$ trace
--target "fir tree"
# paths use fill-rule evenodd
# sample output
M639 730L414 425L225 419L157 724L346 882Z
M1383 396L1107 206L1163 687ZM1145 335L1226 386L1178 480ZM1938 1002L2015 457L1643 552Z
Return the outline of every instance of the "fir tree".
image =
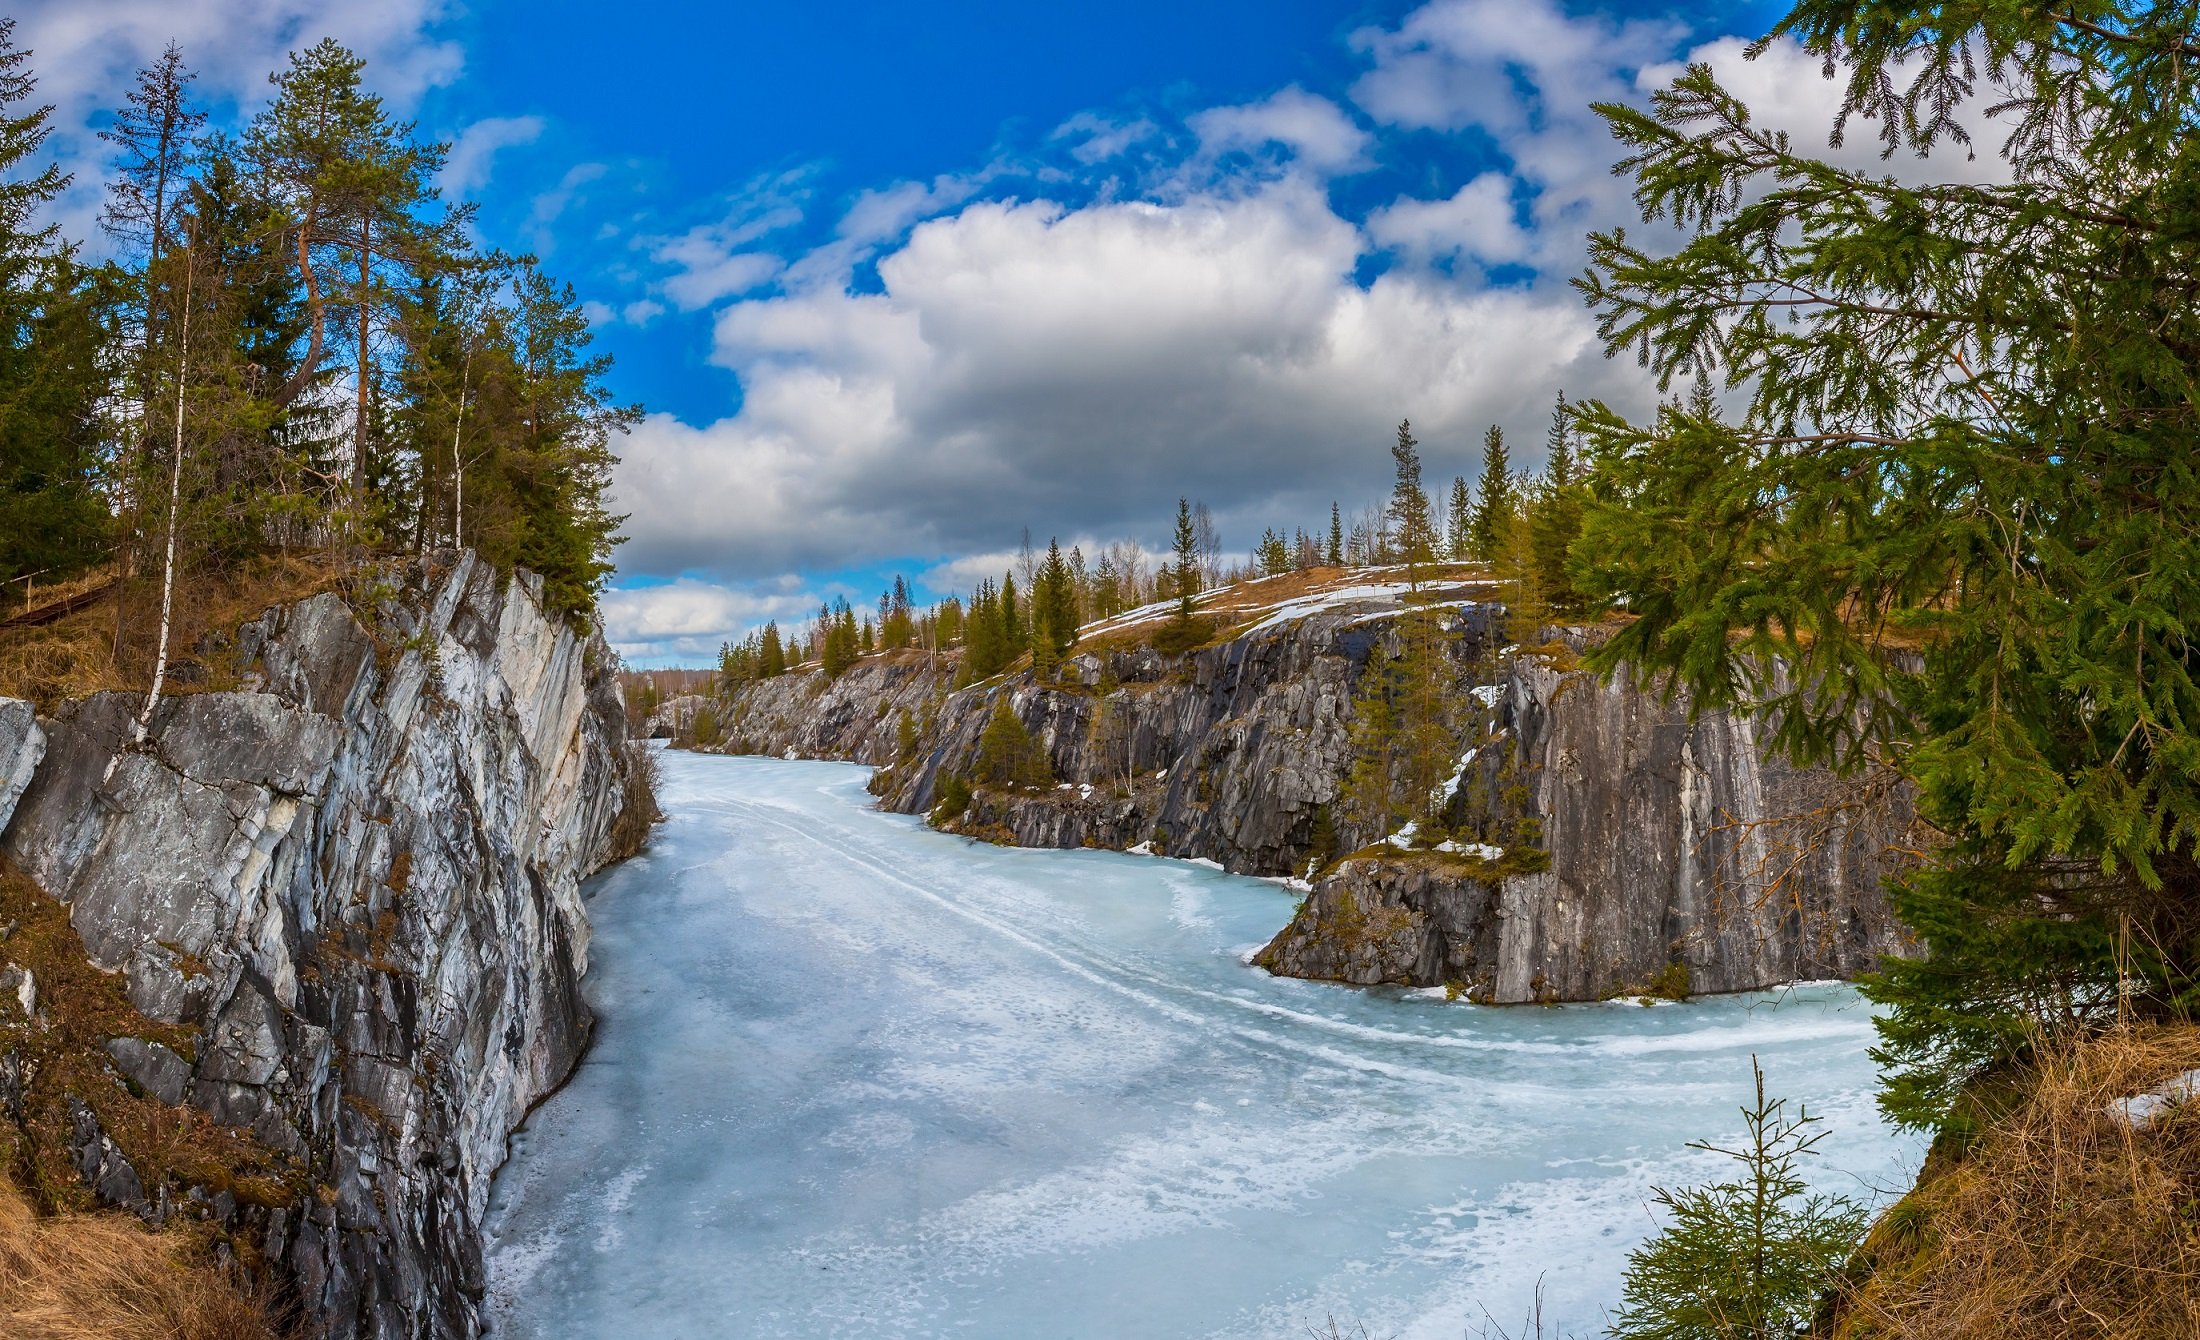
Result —
M1076 643L1080 623L1077 583L1055 540L1051 540L1046 556L1039 568L1033 598L1033 643L1035 657L1043 649L1050 668Z
M1030 626L1019 599L1019 594L1014 572L1005 573L999 589L999 616L1001 640L1005 656L1004 664L1011 663L1028 649L1030 644Z
M975 766L976 780L992 786L1041 788L1053 783L1053 773L1047 754L1013 710L1009 693L1001 692L996 697L994 709L981 735Z
M1915 1125L1961 1124L1968 1084L2053 1034L2124 1020L2185 1019L2200 996L2200 696L2189 632L2200 589L2200 309L2189 288L2200 261L2200 158L2192 150L2200 87L2189 71L2200 28L2192 7L1870 6L1858 0L1803 0L1775 28L1847 77L1846 113L1880 118L1886 147L1962 149L1957 113L1985 61L2000 105L2006 185L1981 186L1969 171L1926 182L1837 165L1764 128L1706 65L1692 66L1645 109L1604 105L1643 213L1689 234L1677 252L1655 252L1633 233L1596 235L1583 286L1612 353L1632 352L1665 382L1710 371L1747 398L1729 421L1716 407L1669 403L1643 424L1593 402L1579 410L1596 484L1576 572L1636 616L1597 653L1597 664L1671 673L1705 710L1745 705L1766 712L1772 740L1796 758L1856 766L1878 761L1914 784L1922 816L1943 838L1891 896L1922 948L1867 985L1879 1003L1889 1113Z
M1340 507L1333 500L1326 548L1324 559L1327 566L1340 567L1345 563L1344 546L1344 535Z
M111 307L93 277L54 245L58 231L33 219L68 186L70 179L51 164L33 168L30 163L49 135L51 107L26 105L35 88L26 51L13 47L14 18L0 18L0 408L0 583L25 574L47 573L47 581L73 574L100 557L109 533L108 509L98 489L100 460L100 403L108 389L103 361Z
M1534 490L1528 517L1529 559L1543 604L1553 614L1575 612L1583 602L1569 572L1569 551L1582 530L1585 490L1578 479L1573 452L1570 412L1562 392L1554 409L1545 473Z

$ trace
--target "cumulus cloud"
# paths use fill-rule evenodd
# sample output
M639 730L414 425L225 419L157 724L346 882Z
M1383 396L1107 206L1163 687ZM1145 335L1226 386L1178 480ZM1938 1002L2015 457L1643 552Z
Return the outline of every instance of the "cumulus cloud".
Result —
M706 570L730 576L923 552L954 554L995 548L1024 523L1043 533L1158 536L1180 492L1208 499L1234 544L1268 524L1313 524L1342 480L1379 480L1388 428L1410 414L1438 473L1466 466L1483 425L1495 418L1534 422L1558 385L1587 389L1610 381L1578 304L1521 291L1476 291L1421 272L1393 272L1364 287L1353 276L1368 241L1312 184L1289 177L1243 193L1069 207L1042 201L983 201L921 225L879 264L880 293L822 287L733 304L718 317L715 359L742 377L741 413L700 428L657 415L626 441L617 483L619 509L633 515L621 564L642 571Z
M709 424L652 415L626 441L614 488L632 538L620 558L626 572L701 574L726 584L917 557L931 589L961 589L1004 568L1017 533L1162 541L1180 494L1211 504L1227 547L1242 551L1265 526L1324 526L1332 497L1354 512L1386 488L1390 429L1411 417L1432 485L1477 470L1482 429L1497 421L1519 434L1514 460L1533 468L1554 392L1646 409L1652 392L1631 362L1605 360L1589 314L1565 282L1580 266L1586 232L1637 218L1593 100L1638 101L1691 60L1707 61L1801 146L1823 144L1840 93L1792 43L1747 62L1737 39L1695 44L1676 22L1568 15L1546 0L1432 0L1396 24L1351 36L1368 63L1343 106L1300 88L1183 117L1178 130L1096 113L1068 119L1047 140L1080 169L988 167L859 195L826 242L794 255L773 246L796 191L745 191L722 222L657 244L670 302L712 310L712 360L740 378L740 410ZM1368 166L1398 131L1451 133L1488 151L1484 169L1449 191L1397 198L1352 217L1329 195L1329 181ZM875 260L875 281L850 282L857 259ZM1876 157L1868 142L1841 150L1852 162Z
M1424 259L1438 259L1464 255L1489 266L1525 263L1534 253L1534 238L1519 223L1513 197L1513 180L1504 173L1486 172L1474 178L1447 199L1428 201L1406 198L1372 212L1366 226L1376 244Z
M744 637L749 630L775 618L785 627L799 622L818 609L819 598L801 589L798 580L790 577L745 590L689 579L653 586L606 591L600 605L607 638L620 655L635 663L694 662L713 659L723 643Z
M1262 151L1271 146L1284 146L1298 163L1316 171L1334 173L1365 166L1371 136L1352 121L1335 103L1293 86L1257 102L1209 109L1192 115L1187 121L1207 155L1218 155L1234 151Z
M486 184L490 178L495 156L502 149L532 143L540 137L545 125L541 117L491 117L474 122L454 137L438 184L447 197L461 197Z

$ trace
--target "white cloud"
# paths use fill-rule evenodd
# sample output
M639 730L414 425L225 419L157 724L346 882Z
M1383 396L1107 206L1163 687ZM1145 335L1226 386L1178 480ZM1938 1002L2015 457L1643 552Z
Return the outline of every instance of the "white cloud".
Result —
M204 98L235 101L249 111L268 97L267 75L281 66L287 53L331 36L368 60L367 82L400 109L410 107L427 88L450 82L463 65L460 46L428 35L447 10L442 0L235 0L182 4L169 0L24 0L10 7L18 21L17 44L34 50L41 96L63 108L64 120L78 125L95 107L118 98L138 68L151 62L172 39L199 76L197 91Z
M529 115L516 117L490 117L472 123L453 139L446 162L438 183L446 197L461 197L486 184L490 179L495 155L502 149L534 142L541 134L545 124L541 117Z
M2009 164L1996 151L2012 122L1985 117L1983 108L1999 100L1990 91L1955 118L1974 137L1975 158L1948 142L1923 161L1907 147L1885 156L1878 122L1852 117L1841 147L1828 144L1846 90L1843 78L1825 79L1821 60L1787 37L1770 44L1755 60L1748 59L1746 40L1728 35L1693 48L1684 61L1653 64L1640 70L1636 83L1643 94L1673 82L1689 63L1709 64L1721 84L1748 107L1754 124L1788 133L1796 151L1854 170L1880 173L1913 183L1940 181L2003 182L2010 179Z
M784 578L743 589L689 579L647 587L607 590L599 601L607 638L620 655L633 663L676 662L691 664L714 659L722 643L736 641L768 620L778 619L784 628L816 611L820 598L801 589L793 578Z
M762 245L772 234L801 223L808 190L807 168L760 178L734 194L722 217L677 235L646 237L639 243L650 257L673 272L659 283L660 290L681 310L693 310L745 293L777 277L786 262Z
M604 177L608 171L607 165L599 162L582 162L569 168L556 186L537 195L532 202L527 226L532 239L532 249L540 255L547 255L554 249L552 226L581 195L584 187Z
M670 301L715 309L713 359L741 379L740 412L702 426L653 415L626 440L614 490L633 537L620 556L626 571L708 573L727 580L925 555L928 586L957 589L1000 571L1017 532L1162 540L1180 494L1211 504L1227 548L1240 552L1265 525L1324 527L1332 497L1352 513L1387 487L1389 430L1411 417L1432 485L1477 471L1482 430L1495 421L1515 431L1519 464L1534 467L1556 391L1644 410L1652 393L1632 362L1605 360L1590 315L1564 281L1580 268L1587 230L1638 219L1593 100L1636 101L1674 74L1687 32L1676 22L1565 15L1551 0L1432 0L1396 25L1353 34L1370 67L1350 90L1355 113L1299 88L1184 118L1191 141L1143 120L1074 116L1048 137L1089 171L1072 181L1052 166L994 164L968 175L892 185L857 197L830 240L768 272L772 230L800 215L798 190L749 190L721 223L656 243ZM1379 129L1455 133L1494 148L1493 163L1445 196L1396 199L1355 223L1332 204L1325 181L1375 159ZM1838 95L1790 43L1746 63L1740 42L1722 38L1693 49L1805 148L1823 142ZM987 192L996 180L1038 181L1081 204ZM876 258L876 285L849 283L861 258ZM1492 287L1487 271L1517 265L1527 276ZM1389 253L1379 278L1361 278L1370 257Z
M1396 29L1363 28L1350 39L1374 64L1352 87L1353 100L1377 121L1400 128L1487 134L1520 184L1512 194L1526 198L1535 243L1526 259L1546 270L1570 271L1578 266L1587 230L1636 220L1626 183L1609 175L1615 147L1591 103L1637 98L1636 72L1672 57L1686 31L1674 21L1567 15L1549 0L1434 0L1409 14Z
M1570 295L1478 291L1423 272L1392 272L1364 289L1352 277L1368 240L1309 183L1290 177L1249 191L1163 202L981 202L921 225L878 265L884 292L858 295L829 285L733 304L719 315L715 359L742 376L743 411L704 428L654 416L624 444L617 506L634 517L621 563L635 571L712 570L732 577L789 566L843 565L910 552L954 554L994 548L1025 523L1042 533L1157 536L1180 492L1209 499L1233 547L1267 524L1315 524L1335 489L1382 482L1385 435L1401 415L1413 417L1437 475L1465 468L1487 421L1536 422L1556 388L1599 389L1609 380L1586 315Z
M1518 222L1511 178L1500 172L1486 172L1469 181L1448 199L1429 201L1406 198L1371 213L1367 226L1371 237L1380 245L1423 259L1442 258L1464 254L1488 266L1528 262L1535 250L1533 238Z
M1206 155L1213 156L1235 151L1261 151L1272 145L1286 146L1296 161L1318 172L1336 173L1366 166L1365 155L1372 139L1333 102L1292 86L1254 103L1208 109L1187 118Z
M1069 118L1052 132L1050 139L1067 144L1072 157L1089 166L1120 157L1132 147L1160 136L1162 132L1152 120L1143 117L1120 120L1085 111Z

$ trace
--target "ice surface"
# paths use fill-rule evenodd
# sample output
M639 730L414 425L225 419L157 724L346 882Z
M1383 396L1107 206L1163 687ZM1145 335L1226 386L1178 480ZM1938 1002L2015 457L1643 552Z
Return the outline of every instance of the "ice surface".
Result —
M1489 1313L1516 1323L1543 1277L1547 1320L1578 1334L1598 1331L1627 1250L1649 1230L1649 1187L1713 1171L1686 1140L1734 1135L1754 1051L1774 1087L1830 1118L1823 1184L1853 1193L1905 1182L1920 1149L1882 1128L1872 1108L1869 1013L1844 986L1662 1008L1495 1009L1269 977L1242 960L1290 917L1297 893L1271 882L1110 853L998 850L869 810L860 768L672 753L665 756L667 822L650 852L592 885L594 1045L571 1084L534 1113L498 1183L491 1213L491 1320L497 1337L1268 1337L1301 1335L1330 1315L1380 1336L1456 1338Z

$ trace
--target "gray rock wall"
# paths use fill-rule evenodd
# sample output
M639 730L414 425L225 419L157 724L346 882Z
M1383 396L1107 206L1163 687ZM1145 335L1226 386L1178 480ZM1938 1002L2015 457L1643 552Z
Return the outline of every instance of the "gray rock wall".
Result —
M1345 861L1315 887L1297 916L1257 960L1278 973L1368 984L1455 985L1474 998L1498 1003L1591 999L1657 985L1718 992L1752 989L1799 979L1850 978L1907 946L1880 888L1907 861L1913 806L1905 788L1791 765L1765 748L1758 721L1717 712L1690 721L1687 700L1531 660L1511 664L1492 697L1491 728L1451 800L1452 832L1507 852L1493 860L1387 849ZM1535 833L1534 852L1518 846L1522 833Z
M535 578L505 578L465 553L396 573L367 625L333 594L271 610L237 637L242 690L174 696L159 707L145 749L126 747L138 698L100 694L24 730L22 704L0 703L0 853L68 907L70 921L97 967L123 975L131 1002L152 1019L197 1029L194 1057L131 1037L107 1045L119 1073L161 1099L185 1099L283 1154L316 1190L293 1206L261 1210L215 1201L294 1285L314 1336L475 1336L484 1281L479 1225L510 1131L576 1062L591 1023L578 991L590 934L578 883L601 864L625 788L624 712L608 649L544 614ZM111 1143L91 1129L82 1141L103 1188L126 1187ZM20 780L11 757L36 761L10 821L6 804Z
M1904 945L1879 886L1897 864L1912 816L1907 794L1795 768L1770 755L1750 720L1711 713L1690 724L1686 701L1529 659L1491 657L1483 641L1487 611L1468 607L1451 618L1451 652L1474 696L1460 698L1461 748L1474 747L1444 816L1458 840L1512 850L1509 861L1392 852L1345 862L1326 877L1263 958L1277 972L1363 983L1456 984L1489 1001L1591 999L1649 982L1681 963L1695 991L1742 990L1799 978L1851 976ZM1387 836L1357 828L1338 799L1351 769L1355 691L1371 652L1395 650L1389 617L1341 610L1276 624L1174 659L1147 648L1078 654L1049 685L1025 673L946 693L941 680L866 659L836 682L815 671L746 687L729 703L739 751L848 759L882 766L872 785L885 809L931 812L949 775L972 776L986 722L1002 698L1046 750L1057 782L1049 792L980 788L962 815L940 817L942 827L1023 846L1153 848L1256 875L1305 875L1312 859L1358 850ZM924 724L914 756L897 760L892 725L902 709Z
M724 740L707 752L754 754L849 761L878 765L893 763L898 750L899 722L904 714L922 729L930 727L954 671L951 659L911 651L866 657L836 680L814 667L747 684L721 708L719 726Z

